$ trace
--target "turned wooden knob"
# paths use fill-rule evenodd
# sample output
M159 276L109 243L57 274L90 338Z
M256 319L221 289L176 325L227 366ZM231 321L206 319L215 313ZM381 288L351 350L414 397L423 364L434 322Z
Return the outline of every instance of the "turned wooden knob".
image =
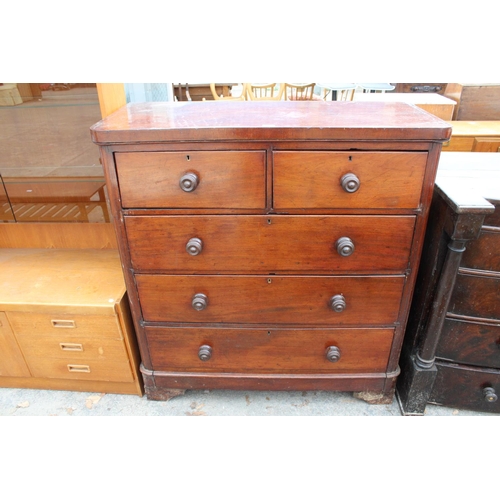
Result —
M207 361L211 359L212 353L212 349L210 346L206 345L202 345L199 349L198 356L201 361Z
M328 346L326 350L326 357L331 363L339 361L341 356L341 352L339 348L335 346Z
M352 193L356 192L359 188L360 187L360 183L359 179L356 175L352 173L349 173L344 175L341 179L341 185L344 191L348 193Z
M346 302L344 296L339 294L334 296L330 298L329 303L330 308L334 311L339 313L344 311L346 306Z
M189 172L184 175L181 178L179 183L182 190L186 192L191 192L195 190L198 185L199 181L198 177L195 173Z
M336 248L337 251L340 256L345 257L350 256L354 251L355 247L353 241L348 237L342 237L337 240L335 244Z
M498 400L498 396L497 396L495 391L494 388L490 387L486 387L483 389L483 393L485 401L492 403L497 401Z
M186 245L186 249L187 253L193 256L195 256L201 253L203 246L202 240L198 238L191 238Z
M198 293L193 296L192 301L192 306L195 310L200 311L205 309L208 305L208 298L205 294L199 293Z

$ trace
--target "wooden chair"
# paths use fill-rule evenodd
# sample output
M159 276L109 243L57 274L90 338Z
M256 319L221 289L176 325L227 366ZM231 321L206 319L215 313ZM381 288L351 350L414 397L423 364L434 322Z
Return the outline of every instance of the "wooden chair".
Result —
M337 95L336 100L339 101L352 101L354 97L355 88L351 88L353 89L344 89L338 90L336 91Z
M234 100L246 100L246 84L243 84L243 86L242 91L240 96L219 96L216 91L216 84L214 83L210 83L210 89L212 93L214 100L223 100L227 101Z
M285 83L283 92L285 100L314 100L314 91L315 83L306 84L300 85Z
M248 100L281 100L283 95L283 91L284 89L283 84L272 83L268 84L254 84L246 83L246 95ZM278 89L276 89L276 85L280 85Z

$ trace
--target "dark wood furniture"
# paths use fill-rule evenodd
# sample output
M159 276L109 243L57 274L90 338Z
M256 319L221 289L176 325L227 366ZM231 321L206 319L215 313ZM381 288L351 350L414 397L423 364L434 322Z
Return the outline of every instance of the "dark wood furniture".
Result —
M450 127L438 118L404 103L215 101L184 106L172 102L129 105L91 127L92 138L100 147L141 354L146 393L149 399L167 399L188 389L295 390L347 390L372 403L388 403L393 397L401 345L420 255L441 143L450 137Z
M443 95L445 91L447 83L396 83L394 93L437 93Z
M174 94L178 101L195 101L214 100L209 83L201 84L196 84L180 83L178 84L174 84ZM230 96L231 87L236 83L220 83L215 86L217 94L226 97Z
M397 384L399 398L404 414L423 414L427 403L437 404L470 410L500 413L500 321L500 156L496 153L451 153L442 152L426 237L401 360L402 372Z

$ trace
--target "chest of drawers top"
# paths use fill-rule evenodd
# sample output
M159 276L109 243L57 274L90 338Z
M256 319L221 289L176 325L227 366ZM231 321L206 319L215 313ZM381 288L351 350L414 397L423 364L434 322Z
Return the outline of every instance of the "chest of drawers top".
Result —
M451 138L451 128L447 123L434 116L406 103L289 101L279 102L266 101L210 102L186 103L145 103L129 104L91 127L92 140L99 145L127 143L149 143L187 141L236 141L337 140L407 140L442 141Z

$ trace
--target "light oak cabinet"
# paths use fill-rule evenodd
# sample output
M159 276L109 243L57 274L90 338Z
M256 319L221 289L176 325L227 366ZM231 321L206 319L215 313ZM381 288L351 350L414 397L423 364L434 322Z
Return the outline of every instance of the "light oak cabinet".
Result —
M0 249L0 386L120 393L142 395L142 380L138 374L139 358L119 257L115 250Z

